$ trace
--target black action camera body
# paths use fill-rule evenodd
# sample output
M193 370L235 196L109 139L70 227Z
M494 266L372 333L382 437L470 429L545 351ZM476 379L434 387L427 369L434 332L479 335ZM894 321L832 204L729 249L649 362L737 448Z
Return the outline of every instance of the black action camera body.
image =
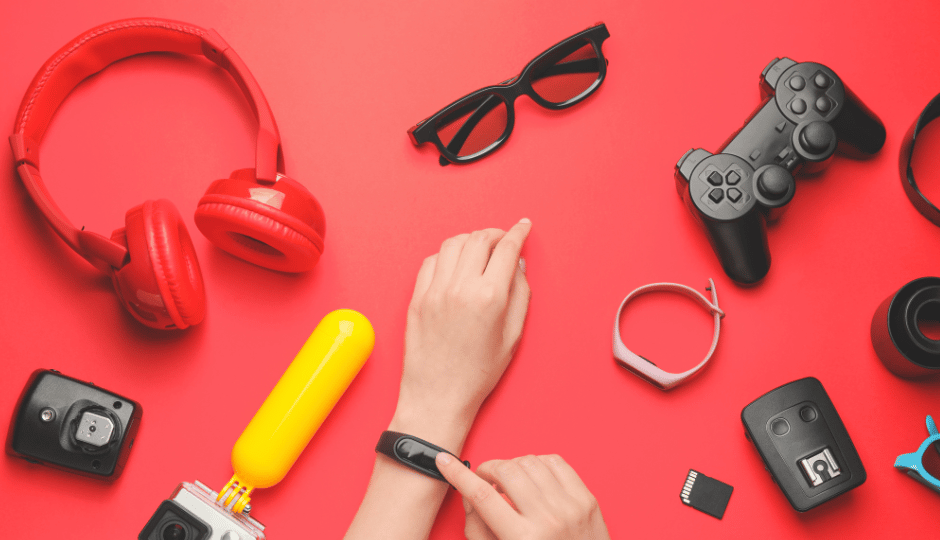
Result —
M762 396L744 408L741 415L747 436L755 445L766 467L795 510L804 512L862 484L868 478L859 456L840 417L820 381L811 376L779 387Z
M95 386L63 375L54 370L39 369L32 373L17 404L7 440L6 451L10 455L88 476L109 480L117 478L122 471L135 438L142 414L141 406L133 401Z

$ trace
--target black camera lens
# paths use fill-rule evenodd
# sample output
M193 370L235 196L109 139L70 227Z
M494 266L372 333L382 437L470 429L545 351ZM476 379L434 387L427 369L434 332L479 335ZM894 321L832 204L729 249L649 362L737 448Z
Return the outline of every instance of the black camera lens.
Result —
M203 520L173 500L166 500L161 504L138 536L138 540L208 540L212 535L211 527Z
M162 533L163 540L187 540L187 533L185 528L179 523L170 523L165 526Z

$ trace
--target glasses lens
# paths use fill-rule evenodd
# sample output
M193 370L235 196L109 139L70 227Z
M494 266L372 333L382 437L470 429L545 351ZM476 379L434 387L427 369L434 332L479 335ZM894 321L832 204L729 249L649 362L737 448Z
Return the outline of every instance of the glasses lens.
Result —
M467 157L485 151L497 142L506 131L508 122L506 102L497 94L485 94L462 103L456 109L439 119L435 127L437 134L444 146L451 152L459 157Z
M590 40L580 39L567 44L539 61L532 71L530 80L534 91L546 101L556 104L566 103L584 97L595 86L600 76L600 61Z

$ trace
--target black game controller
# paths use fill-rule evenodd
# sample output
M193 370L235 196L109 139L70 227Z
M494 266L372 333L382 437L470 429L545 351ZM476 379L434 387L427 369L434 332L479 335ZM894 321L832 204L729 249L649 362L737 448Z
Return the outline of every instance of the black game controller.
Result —
M744 408L741 415L747 437L754 443L766 467L795 510L804 512L864 483L867 477L866 471L842 421L820 381L810 376L784 385L765 394Z
M772 60L761 73L760 86L763 102L743 126L714 155L703 149L691 149L677 162L675 176L677 190L693 214L704 226L710 242L728 276L740 284L754 284L769 272L770 259L765 222L778 218L793 196L795 190L794 173L812 174L825 168L836 150L851 157L866 157L878 152L884 144L886 135L882 122L851 91L832 70L820 64L809 62L799 63L787 58Z

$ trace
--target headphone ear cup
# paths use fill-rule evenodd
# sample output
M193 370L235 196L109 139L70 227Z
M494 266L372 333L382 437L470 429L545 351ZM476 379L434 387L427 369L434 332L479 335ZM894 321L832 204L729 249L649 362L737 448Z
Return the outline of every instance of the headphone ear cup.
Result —
M127 244L130 261L124 266L114 271L112 278L119 297L124 305L137 320L149 327L163 329L183 329L203 321L206 310L205 290L201 272L191 239L178 211L170 201L162 199L146 202L129 210L125 218L125 228L116 230L111 239Z
M195 214L195 223L202 233L216 246L233 255L259 266L282 272L300 272L310 270L316 265L323 250L325 230L325 218L319 203L307 189L296 181L280 175L274 185L257 181L253 169L242 169L232 173L230 178L213 182L198 204Z

